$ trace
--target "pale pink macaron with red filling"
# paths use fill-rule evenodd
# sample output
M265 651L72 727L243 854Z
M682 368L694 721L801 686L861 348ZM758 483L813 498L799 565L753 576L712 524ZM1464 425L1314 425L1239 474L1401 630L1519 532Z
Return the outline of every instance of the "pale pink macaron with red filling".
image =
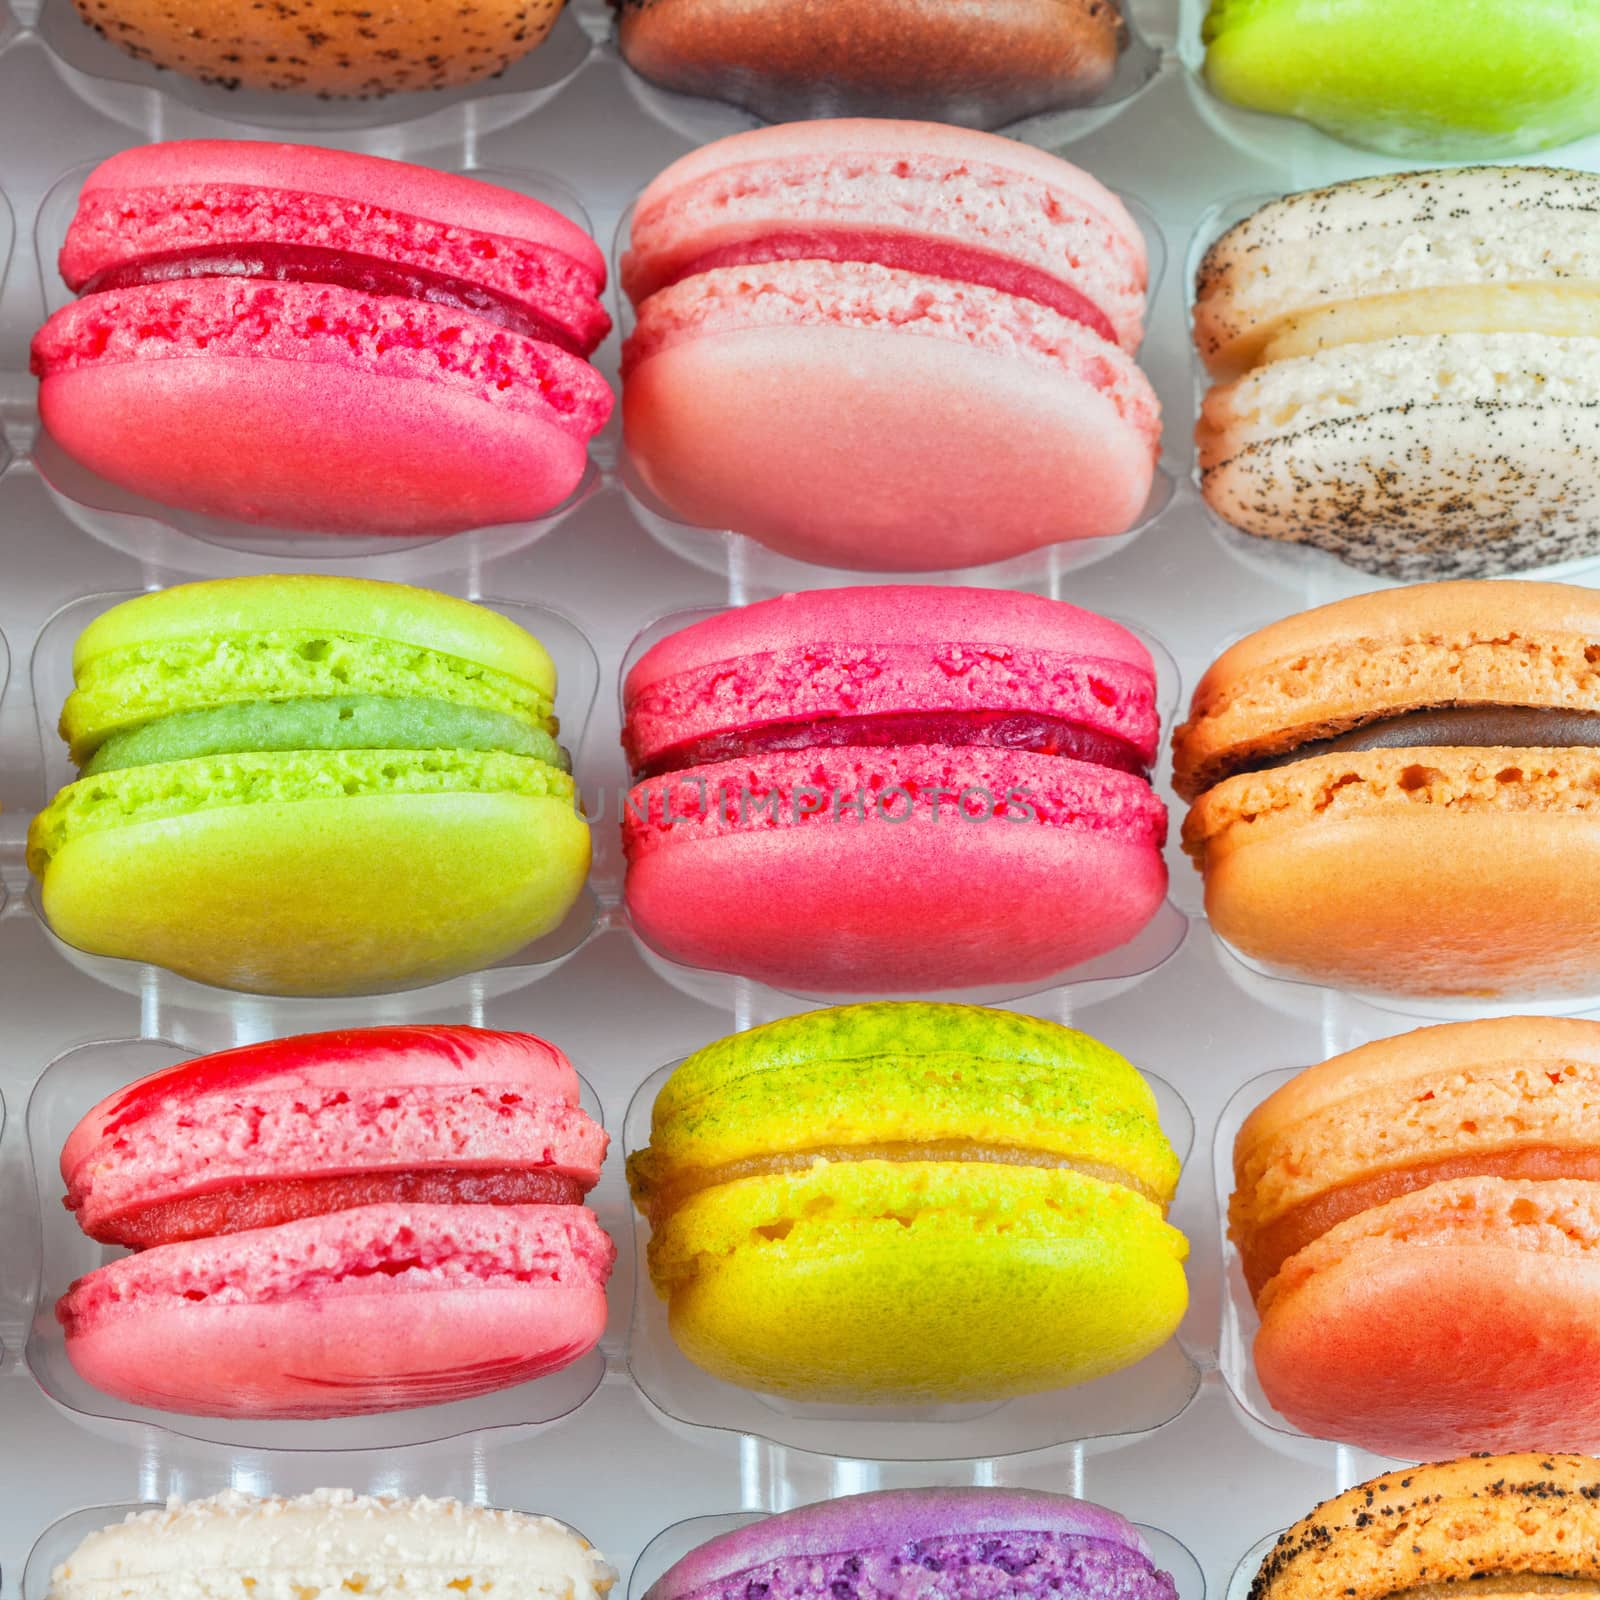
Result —
M541 201L487 182L375 157L291 145L205 140L137 147L106 160L87 178L59 260L63 279L80 298L51 317L32 344L43 422L60 449L113 484L180 510L284 529L338 533L439 534L539 518L568 498L584 476L588 441L608 421L613 396L587 358L607 333L604 256L584 230Z
M87 1383L126 1402L183 1413L236 1417L320 1417L375 1412L466 1398L552 1373L591 1350L603 1333L613 1245L582 1200L599 1178L608 1136L580 1107L578 1075L561 1051L532 1036L465 1027L385 1027L289 1038L185 1062L119 1092L88 1113L67 1141L60 1160L69 1206L92 1239L137 1250L81 1278L56 1306L70 1360Z
M620 275L638 318L623 355L625 443L642 482L668 512L683 521L741 532L792 558L855 570L928 571L990 563L1058 542L1124 533L1138 521L1150 497L1160 440L1159 400L1133 358L1142 335L1149 264L1144 237L1123 203L1090 175L1047 153L997 136L940 125L872 119L774 126L726 139L683 158L651 183L638 202Z
M1160 907L1166 890L1164 806L1147 781L1160 734L1156 676L1149 650L1126 628L1077 607L1028 594L946 587L875 586L800 593L722 613L664 638L642 655L624 679L624 741L635 780L622 817L630 920L645 944L678 964L736 974L807 994L914 994L1043 983L1134 938Z

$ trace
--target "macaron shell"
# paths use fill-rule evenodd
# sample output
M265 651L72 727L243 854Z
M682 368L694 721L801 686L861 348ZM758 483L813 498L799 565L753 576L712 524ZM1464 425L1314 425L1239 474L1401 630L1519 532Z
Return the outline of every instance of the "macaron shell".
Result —
M1257 756L1277 754L1309 740L1326 738L1372 719L1454 702L1600 710L1600 593L1573 584L1457 581L1425 584L1357 596L1285 617L1228 648L1207 670L1194 692L1189 717L1173 735L1174 783L1180 795L1191 800Z
M1600 1464L1590 1457L1542 1453L1474 1457L1391 1472L1359 1484L1319 1506L1278 1538L1249 1589L1249 1600L1380 1600L1424 1584L1470 1585L1476 1573L1504 1579L1526 1575L1529 1595L1546 1591L1551 1574L1591 1582L1600 1575Z
M1600 483L1588 484L1574 464L1600 451L1600 384L1593 375L1600 341L1519 334L1418 336L1342 347L1272 364L1207 396L1198 433L1202 489L1207 502L1224 520L1247 533L1327 550L1358 569L1396 579L1491 576L1580 558L1600 545L1594 526Z
M949 115L968 125L995 128L1050 108L1083 102L1101 91L1112 75L1123 38L1117 9L1085 0L997 0L955 9L934 0L836 0L824 29L804 0L768 0L753 7L724 0L662 0L622 5L618 39L626 61L645 77L681 92L732 100L775 122L861 113L905 117Z
M102 162L86 179L82 193L90 197L106 191L156 189L182 185L225 186L325 196L442 223L452 227L550 246L588 269L598 289L606 280L604 252L583 229L541 201L475 177L374 156L314 146L229 139L165 141L124 150ZM97 256L69 256L62 264L70 279L97 270ZM104 244L118 254L124 247L112 235Z
M509 794L379 795L238 805L82 834L65 845L43 872L44 911L58 937L82 951L161 965L193 980L256 993L334 996L422 985L491 965L558 925L582 891L589 863L589 834L569 799Z
M1070 368L997 347L983 348L936 331L923 336L907 326L829 325L801 307L798 321L780 321L764 310L749 327L728 326L664 347L631 369L624 387L624 432L629 455L648 488L679 518L699 525L734 529L792 558L850 570L924 572L999 561L1054 543L1121 534L1138 522L1151 494L1159 436L1159 404L1140 373L1100 340L1051 315L1083 362Z
M1023 1531L1102 1541L1148 1559L1149 1551L1139 1530L1115 1512L1083 1501L1039 1491L990 1488L948 1489L886 1490L841 1497L764 1518L710 1540L674 1564L649 1590L650 1600L682 1600L693 1591L768 1564L861 1549L888 1549L955 1535L1001 1535Z
M1255 1369L1266 1397L1290 1422L1310 1433L1393 1457L1427 1459L1473 1449L1593 1450L1600 1442L1600 1248L1600 1185L1466 1179L1416 1192L1341 1224L1289 1262L1268 1291L1254 1348Z
M427 1406L510 1387L560 1369L594 1346L606 1326L605 1282L614 1250L585 1207L372 1207L255 1232L162 1247L112 1264L70 1291L66 1350L80 1378L126 1403L194 1415L259 1418L328 1417Z
M1596 990L1600 959L1593 912L1600 890L1600 813L1587 804L1600 794L1600 764L1589 751L1401 751L1324 758L1226 781L1196 803L1185 826L1185 845L1204 865L1206 913L1218 937L1275 973L1371 992L1506 999L1582 995ZM1466 804L1443 799L1453 792L1469 797Z
M107 480L166 505L254 524L335 533L425 535L525 521L553 510L577 488L586 467L588 438L610 414L610 394L592 370L551 346L516 340L514 364L570 387L565 411L539 397L537 375L497 393L515 397L501 404L467 371L446 378L428 370L423 350L371 341L363 354L320 333L302 345L295 328L267 321L269 345L251 354L239 340L231 354L202 348L187 354L93 361L44 374L39 401L43 424L65 452ZM186 292L196 300L243 293L198 284ZM442 326L449 319L408 311L399 320ZM57 319L82 317L82 308L108 295L68 307ZM337 291L323 291L316 299L360 300Z
M1186 1308L1183 1237L1161 1220L1159 1209L1128 1190L1067 1171L986 1165L822 1161L805 1173L745 1180L696 1196L652 1240L652 1266L666 1275L671 1335L685 1355L715 1376L755 1390L823 1402L921 1404L1004 1398L1086 1381L1139 1361L1170 1338Z
M659 803L654 827L623 819L629 864L624 893L633 927L648 946L686 965L733 972L804 994L920 993L997 984L1020 985L1056 976L1133 938L1158 911L1168 884L1161 849L1164 810L1142 779L1083 764L1003 752L932 752L913 747L899 751L845 751L841 762L767 758L758 765L714 767L676 776L670 792L688 802L702 778L777 804L779 822L768 826L754 809L745 828L713 816L666 826ZM1047 787L1066 822L959 818L956 803L891 798L882 816L871 808L888 789L918 791L982 786L1002 801L1012 784L1040 798ZM819 814L792 820L808 784L821 794ZM829 812L830 801L860 798L869 820Z

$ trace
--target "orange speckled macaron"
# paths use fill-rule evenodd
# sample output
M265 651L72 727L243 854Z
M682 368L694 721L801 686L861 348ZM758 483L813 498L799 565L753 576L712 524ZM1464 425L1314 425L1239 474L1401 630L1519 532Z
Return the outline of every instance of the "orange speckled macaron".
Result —
M1600 942L1593 910L1600 901L1600 595L1589 589L1545 583L1457 581L1357 596L1271 625L1230 648L1206 673L1174 741L1174 785L1193 804L1183 830L1184 847L1205 875L1207 913L1217 934L1246 958L1278 974L1361 990L1420 996L1557 997L1600 989Z
M1524 1454L1472 1457L1386 1474L1354 1487L1319 1506L1278 1538L1250 1587L1248 1600L1381 1600L1400 1595L1433 1600L1458 1591L1521 1597L1594 1594L1600 1577L1600 1461L1584 1456Z
M1255 1108L1235 1138L1230 1230L1261 1317L1254 1359L1262 1389L1280 1413L1305 1431L1399 1458L1423 1458L1475 1447L1600 1446L1600 1021L1505 1018L1428 1028L1371 1044L1300 1073Z

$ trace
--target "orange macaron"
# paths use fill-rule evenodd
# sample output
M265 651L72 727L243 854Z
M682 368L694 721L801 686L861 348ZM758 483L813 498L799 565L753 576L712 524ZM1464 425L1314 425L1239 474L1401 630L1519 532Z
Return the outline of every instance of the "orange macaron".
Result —
M1368 1045L1300 1073L1257 1106L1236 1135L1229 1229L1261 1318L1253 1354L1262 1391L1283 1416L1305 1431L1397 1458L1418 1459L1476 1448L1588 1450L1600 1445L1600 1021L1514 1017L1430 1027Z
M1279 621L1232 646L1204 675L1174 742L1174 786L1193 803L1183 829L1184 847L1204 873L1206 910L1214 931L1246 959L1276 974L1369 992L1419 996L1537 999L1588 995L1600 982L1600 594L1589 588L1533 582L1456 581L1358 596Z

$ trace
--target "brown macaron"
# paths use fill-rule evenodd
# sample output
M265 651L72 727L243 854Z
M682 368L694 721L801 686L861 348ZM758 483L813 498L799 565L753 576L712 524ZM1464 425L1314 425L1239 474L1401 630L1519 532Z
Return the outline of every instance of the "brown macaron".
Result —
M473 83L499 73L540 45L558 18L565 0L406 0L355 8L332 0L280 0L252 5L240 0L74 0L85 22L136 59L222 88L283 91L336 98L372 98L399 92L444 89Z
M1087 103L1108 87L1127 37L1118 0L830 0L820 7L815 0L613 0L619 11L619 43L625 59L640 75L669 90L731 102L770 121L861 115L949 121L993 129L1038 112Z
M1174 738L1174 786L1193 803L1183 829L1183 846L1204 873L1206 911L1217 934L1242 955L1281 975L1378 993L1429 997L1558 998L1600 989L1600 596L1578 586L1459 580L1355 597L1277 622L1233 646L1206 673Z
M1436 1600L1453 1593L1520 1597L1593 1596L1600 1591L1600 1461L1586 1456L1523 1454L1474 1457L1387 1473L1323 1503L1278 1538L1250 1587L1248 1600L1385 1600L1400 1595Z

